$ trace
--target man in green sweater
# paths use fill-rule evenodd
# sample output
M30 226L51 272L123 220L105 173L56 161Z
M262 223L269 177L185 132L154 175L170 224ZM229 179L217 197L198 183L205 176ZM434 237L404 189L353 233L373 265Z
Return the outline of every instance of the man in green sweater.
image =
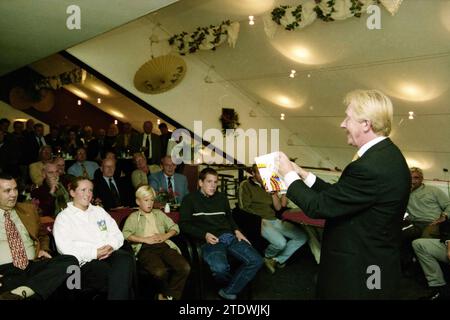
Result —
M229 203L225 195L217 192L218 173L211 168L205 168L199 174L199 190L186 196L182 202L180 210L180 219L179 224L181 231L198 240L204 241L201 247L203 259L209 266L216 281L225 284L218 294L223 298L229 300L235 300L238 294L254 277L263 264L263 259L246 238L239 230L232 217ZM244 264L232 275L226 254L231 254Z

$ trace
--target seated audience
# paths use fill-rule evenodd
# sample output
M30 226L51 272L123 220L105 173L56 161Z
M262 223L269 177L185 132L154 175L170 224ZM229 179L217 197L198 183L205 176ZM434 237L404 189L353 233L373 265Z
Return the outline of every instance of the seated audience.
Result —
M52 161L52 150L50 146L48 145L43 145L39 150L39 161L30 164L29 167L29 173L32 183L38 186L42 185L44 178L43 173L43 169L45 164Z
M414 240L412 243L413 248L425 275L428 285L431 290L431 294L424 298L432 300L439 299L450 299L450 292L441 268L438 262L445 264L447 268L450 260L450 221L448 219L440 225L440 239L423 238Z
M406 275L410 273L412 265L413 251L410 243L417 238L439 238L439 223L443 222L448 214L450 214L450 199L445 193L436 187L423 184L423 172L420 168L414 167L410 169L412 182L411 183L411 191L408 203L407 210L408 215L404 221L405 225L402 232L402 268Z
M161 167L162 171L154 173L150 177L150 184L156 192L165 191L169 193L174 195L175 201L177 203L181 203L184 197L189 193L188 188L187 178L183 175L175 172L176 166L173 162L170 156L164 156L161 160Z
M232 217L228 200L224 194L216 192L217 188L218 174L213 168L204 168L199 175L199 190L186 196L183 200L180 210L180 225L182 232L202 242L201 250L203 259L209 266L215 279L225 286L217 293L223 298L229 300L235 300L243 288L253 279L263 263L263 259L239 230ZM243 264L231 275L230 265L226 254L231 254Z
M66 189L59 181L59 176L58 172L57 165L53 163L46 163L43 169L44 183L39 187L31 191L31 197L35 199L39 200L39 207L41 216L47 216L54 217L61 211L67 207L67 203L70 200L69 195Z
M158 295L158 300L170 300L174 299L179 300L182 295L185 283L190 271L190 267L188 263L182 255L178 247L169 239L179 233L179 226L170 218L160 210L152 208L157 193L149 186L144 186L138 188L136 192L136 202L139 206L139 210L132 213L127 219L123 229L124 238L131 242L136 256L141 265L155 278L162 284L161 291Z
M86 152L84 148L79 148L76 152L76 162L68 169L68 173L76 177L83 177L92 180L95 172L99 167L97 163L92 161L87 161L86 158Z
M10 176L6 174L0 174L0 276L0 300L18 300L26 298L47 299L66 279L69 275L66 270L71 266L79 264L74 256L60 255L52 258L49 252L49 239L40 226L39 218L35 205L17 202L18 192L16 181Z
M101 169L102 176L94 178L94 197L100 199L103 207L106 210L119 207L127 206L131 206L132 204L130 200L132 192L131 188L124 179L118 178L114 176L115 168L115 160L106 158L102 161Z
M305 244L308 238L307 234L299 227L289 222L280 220L275 216L276 211L280 211L282 207L286 207L287 201L286 195L282 195L281 201L277 193L269 193L264 189L262 178L255 163L252 167L252 176L241 184L239 192L239 205L242 210L255 214L261 217L261 235L269 242L269 246L265 249L265 265L271 273L275 273L276 267L281 268L285 266L285 262L293 255L295 251Z
M69 188L69 192L74 201L68 203L68 207L58 214L56 218L53 231L58 252L73 255L78 259L81 270L81 287L94 289L107 292L108 300L124 300L132 298L132 286L135 263L133 255L125 250L120 249L125 241L122 234L113 218L102 208L91 204L93 193L93 187L92 182L82 177L74 178Z

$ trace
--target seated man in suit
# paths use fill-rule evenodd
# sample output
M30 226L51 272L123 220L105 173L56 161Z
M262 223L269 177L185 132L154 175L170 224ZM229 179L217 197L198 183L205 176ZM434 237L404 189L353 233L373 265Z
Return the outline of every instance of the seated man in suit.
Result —
M0 300L18 300L31 297L41 299L46 299L62 284L69 275L67 271L69 266L78 265L77 259L69 255L60 255L52 258L49 253L49 239L41 227L39 217L35 206L31 204L17 203L18 191L16 181L8 174L0 173Z
M180 209L180 219L179 223L181 231L203 242L201 248L203 259L209 266L215 279L225 286L217 293L223 298L229 300L236 300L238 295L255 276L263 263L263 259L238 228L232 216L228 200L224 194L217 192L218 174L213 168L204 168L199 175L199 190L188 195L184 198ZM231 254L239 260L242 264L235 273L231 274L227 254Z
M176 166L173 162L170 156L166 156L161 159L161 165L162 171L150 175L150 184L156 192L165 191L175 194L175 203L181 203L185 195L189 194L188 187L187 178L183 175L175 172Z
M115 160L107 158L102 161L101 170L103 176L94 178L94 197L100 199L105 210L122 206L128 206L131 204L130 201L131 187L126 184L124 180L114 177L114 173L116 168Z
M97 163L92 161L87 161L87 156L85 148L78 148L76 152L76 158L77 162L76 162L68 169L68 173L76 177L77 177L81 176L92 180L94 178L94 174L95 172L98 168L99 167Z

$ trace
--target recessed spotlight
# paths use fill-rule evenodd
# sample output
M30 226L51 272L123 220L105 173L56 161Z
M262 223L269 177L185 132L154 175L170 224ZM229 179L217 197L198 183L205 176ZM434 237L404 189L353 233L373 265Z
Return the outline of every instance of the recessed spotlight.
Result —
M118 120L114 120L114 124L117 125L118 124Z
M415 112L411 111L409 113L408 119L413 120L414 118L414 113Z
M250 15L252 16L249 16L249 25L254 25L255 24L254 20L254 16Z
M97 98L97 103L101 104L102 101L101 98Z
M77 105L80 106L82 105L82 102L79 98L77 101Z
M296 70L294 70L292 69L289 76L290 78L294 78L296 74Z
M281 113L280 118L280 120L285 120L285 114L283 113Z

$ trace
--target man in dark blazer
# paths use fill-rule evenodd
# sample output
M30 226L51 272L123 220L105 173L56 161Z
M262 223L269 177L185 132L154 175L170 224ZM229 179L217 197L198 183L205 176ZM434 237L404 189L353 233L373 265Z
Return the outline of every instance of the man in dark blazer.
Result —
M159 164L161 159L161 144L160 137L152 132L153 128L153 125L151 121L145 121L143 125L143 133L131 137L130 146L132 153L141 152L145 155L148 164Z
M169 191L168 189L169 179L172 186L172 190L175 196L176 203L181 204L182 201L185 195L189 194L187 179L184 175L175 172L176 166L173 162L170 156L164 156L161 161L161 165L162 171L150 175L149 183L153 188L156 192L165 191Z
M16 181L9 174L0 173L0 248L3 248L0 252L0 300L17 300L28 298L46 299L62 284L71 273L67 273L69 266L78 266L78 261L73 255L59 255L52 258L49 253L49 239L47 233L41 226L36 207L32 204L24 203L17 203L18 192Z
M104 209L106 210L123 206L131 206L131 196L132 190L130 185L123 179L113 176L116 168L116 164L114 159L106 158L102 162L101 168L102 175L97 175L94 179L94 197L99 198Z
M347 95L345 101L347 107L345 120L340 125L346 130L348 144L358 148L357 157L344 170L338 182L334 184L329 184L291 162L283 152L279 154L279 174L283 176L288 186L287 196L303 210L309 217L327 219L324 231L317 289L318 299L385 299L398 298L397 291L401 277L400 264L401 224L409 198L411 179L407 164L401 152L388 137L393 119L393 107L388 97L376 90L356 90Z

